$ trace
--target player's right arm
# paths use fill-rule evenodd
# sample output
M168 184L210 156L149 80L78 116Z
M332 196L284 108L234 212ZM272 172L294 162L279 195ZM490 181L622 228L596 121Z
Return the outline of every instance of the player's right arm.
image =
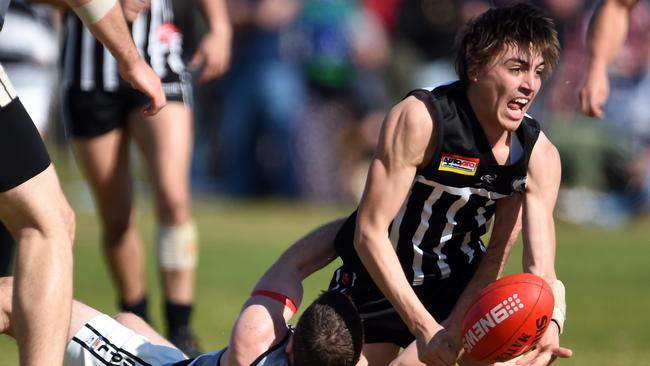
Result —
M586 80L579 94L582 112L591 117L604 118L604 113L602 108L609 94L609 83L607 70L609 65L624 43L629 27L629 18L631 9L639 0L605 0L597 8L591 20L589 29L588 42L589 61Z
M457 354L457 348L444 333L441 326L426 309L410 286L388 237L388 228L407 196L410 189L418 167L430 159L434 128L425 100L420 100L415 96L410 96L391 109L384 122L375 155L371 163L365 188L359 207L354 242L355 248L366 269L375 283L391 303L416 339L419 359L428 364L452 365Z
M166 101L159 77L155 73L150 67L140 56L131 37L119 2L112 0L66 0L67 4L78 14L87 14L82 20L99 41L105 45L118 62L121 76L135 88L148 96L151 100L149 105L143 111L145 115L154 115L165 105ZM108 11L101 10L108 8Z
M260 279L253 290L253 295L258 291L284 296L298 307L302 300L303 292L302 281L316 271L324 267L337 257L334 245L334 239L345 219L340 219L324 225L306 235L287 249L265 273ZM264 295L260 296L254 295L245 303L233 328L228 349L222 358L222 365L235 366L248 366L264 352L283 339L287 332L287 323L294 314L293 310L282 302Z

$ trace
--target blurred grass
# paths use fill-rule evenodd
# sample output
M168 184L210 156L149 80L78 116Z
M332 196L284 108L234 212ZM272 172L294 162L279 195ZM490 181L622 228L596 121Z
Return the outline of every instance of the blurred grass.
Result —
M650 306L650 252L649 219L641 219L622 228L607 231L559 223L557 227L558 246L557 273L567 286L568 318L562 344L575 350L573 359L556 361L556 365L609 365L650 365L646 313ZM201 236L201 255L196 284L196 307L193 319L194 328L206 351L221 348L226 344L231 326L257 278L287 245L311 229L329 220L348 213L351 207L316 206L289 202L255 201L244 202L220 201L196 197L193 211ZM77 211L78 230L75 248L75 297L109 314L116 312L114 295L98 245L99 232L88 195L82 185L70 181L78 178L77 172L60 172L70 200ZM141 232L147 244L150 305L154 326L161 329L161 306L157 280L152 261L153 214L151 206L141 198L138 209ZM305 286L305 302L313 299L327 284L335 263L308 280ZM0 366L18 365L15 343L9 337L0 337ZM511 273L520 271L521 245L517 245L506 270Z

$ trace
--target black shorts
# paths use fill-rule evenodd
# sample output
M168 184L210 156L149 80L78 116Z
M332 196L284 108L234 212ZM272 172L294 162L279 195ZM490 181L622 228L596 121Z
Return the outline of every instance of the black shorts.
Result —
M16 187L42 172L50 165L51 161L43 141L29 115L18 98L16 98L0 109L0 192L4 192Z
M117 129L125 128L128 121L128 116L132 111L144 108L149 102L149 98L144 94L129 87L124 87L113 92L109 92L97 89L86 91L75 89L65 90L63 98L64 120L67 134L73 137L86 138L95 137ZM189 93L181 81L175 84L174 92L166 92L167 101L177 101L189 104Z
M339 291L350 295L359 310L364 328L364 343L392 343L404 348L416 340L392 305L375 284L361 263L353 248L353 242L356 218L354 213L346 222L337 235L335 242L336 249L343 261L343 265L335 271L330 283L330 290ZM473 276L480 260L476 260L467 266L467 270L459 272L455 275L448 278L426 282L422 285L412 287L416 294L425 307L437 322L442 322L448 317L467 284Z

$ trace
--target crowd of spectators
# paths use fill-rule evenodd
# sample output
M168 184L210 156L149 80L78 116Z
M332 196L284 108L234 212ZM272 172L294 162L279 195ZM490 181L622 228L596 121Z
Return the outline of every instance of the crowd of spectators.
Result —
M235 198L276 197L319 202L354 202L358 199L381 123L387 108L415 88L435 86L456 79L452 58L454 37L460 25L489 7L509 2L500 0L227 0L234 33L231 65L227 73L216 81L195 87L195 147L192 171L193 188L197 192ZM605 109L605 121L587 118L580 113L577 94L584 77L588 20L597 3L584 0L532 0L555 20L562 46L562 56L556 72L542 87L542 91L530 111L560 150L563 164L563 184L557 209L558 215L574 222L607 226L621 224L638 213L647 213L650 208L650 75L647 71L650 59L650 33L645 31L650 23L650 2L644 0L634 9L626 45L611 68L612 92ZM201 32L201 13L183 1L176 1L180 26L185 29L185 42L191 45ZM184 50L191 56L192 46Z

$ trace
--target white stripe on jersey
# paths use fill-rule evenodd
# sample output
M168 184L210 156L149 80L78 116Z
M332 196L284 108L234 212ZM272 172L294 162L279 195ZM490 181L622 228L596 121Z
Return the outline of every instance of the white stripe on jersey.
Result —
M418 175L415 179L416 181L430 186L436 188L440 188L445 192L453 195L460 196L465 195L465 192L487 198L491 200L503 198L508 196L495 192L489 191L483 188L465 187L460 187L462 188L448 186L426 179L423 175Z
M150 56L150 64L153 70L162 78L166 75L166 64L164 56L164 48L161 42L156 42L157 32L150 31L149 36L148 53ZM151 1L151 29L158 29L162 23L162 20L164 8L164 0L159 1Z
M419 248L426 233L429 228L429 222L432 212L432 207L440 198L443 192L441 189L435 188L434 189L425 202L422 211L419 225L412 239L412 241L414 248L414 253L413 268L414 274L413 285L418 285L422 284L424 278L424 274L422 269L423 251Z
M80 86L82 91L89 91L95 87L95 82L94 78L95 74L95 59L94 55L95 49L95 40L93 35L86 27L82 27L82 34L81 65Z
M119 83L117 61L105 47L103 50L103 78L104 90L110 92L118 90Z
M471 248L468 244L471 239L471 232L467 232L465 236L461 245L461 249L463 252L468 258L468 262L472 263L474 256L474 249Z
M75 58L76 42L78 30L75 16L69 16L67 19L67 30L69 34L66 38L65 53L64 60L65 60L63 73L64 81L64 86L66 89L71 87L73 83L74 75L74 66Z
M456 225L455 217L459 210L468 203L472 195L488 198L485 208L495 203L494 199L506 197L505 195L479 188L465 187L451 187L427 179L419 174L414 180L434 188L423 205L419 224L412 239L414 254L412 267L414 275L412 285L416 286L424 283L424 272L422 268L423 258L423 252L420 247L425 235L429 228L429 222L434 205L441 197L445 193L459 197L449 208L446 214L447 221L441 235L439 243L432 251L438 256L437 266L440 271L441 279L450 277L451 269L446 261L447 257L442 251L447 242L453 237L453 231ZM399 227L405 213L407 203L410 196L410 192L394 223L391 232L391 241L395 249L399 240ZM475 252L468 245L472 235L467 232L460 249L472 260ZM479 227L486 223L484 215L485 209L481 207L476 218Z
M471 194L469 191L463 191L461 196L451 205L446 214L447 223L446 223L442 233L439 245L434 248L434 253L436 253L438 257L437 265L441 273L441 280L450 276L450 266L445 262L446 256L442 251L447 242L452 238L453 230L456 225L455 217L459 209L463 207L469 201Z
M146 40L147 25L145 21L145 17L144 13L140 13L132 24L132 37L134 41L136 48L140 55L144 55L144 47ZM154 6L153 4L157 2L152 0L152 7Z
M0 107L3 107L10 103L12 100L16 98L16 92L7 75L0 64Z

